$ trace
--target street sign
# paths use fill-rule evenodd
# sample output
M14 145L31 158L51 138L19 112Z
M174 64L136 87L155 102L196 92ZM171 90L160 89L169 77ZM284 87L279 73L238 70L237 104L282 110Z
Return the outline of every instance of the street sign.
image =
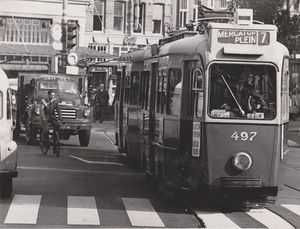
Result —
M71 66L75 66L77 65L79 60L78 56L76 52L69 52L67 56L67 63Z
M58 51L62 50L62 43L60 42L53 42L52 45L53 48Z
M78 67L76 66L66 66L66 74L74 75L78 75L79 71Z
M62 28L60 24L58 23L54 23L53 25L52 23L51 30L51 36L55 42L60 42L60 40L62 36Z

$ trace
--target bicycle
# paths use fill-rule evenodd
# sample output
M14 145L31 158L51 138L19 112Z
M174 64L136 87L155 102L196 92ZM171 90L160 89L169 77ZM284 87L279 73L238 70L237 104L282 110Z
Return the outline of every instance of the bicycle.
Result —
M55 154L57 158L58 157L60 156L60 145L59 134L56 128L49 128L49 131L48 140L46 140L44 139L45 135L45 131L43 130L41 131L40 138L40 146L42 154L45 155L48 153L48 149L49 151L51 144L53 147L53 154Z

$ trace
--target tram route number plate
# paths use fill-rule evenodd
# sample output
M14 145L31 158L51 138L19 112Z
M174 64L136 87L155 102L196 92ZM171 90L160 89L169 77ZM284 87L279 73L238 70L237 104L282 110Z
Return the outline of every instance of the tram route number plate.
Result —
M60 129L71 129L71 126L67 125L62 125L61 124Z

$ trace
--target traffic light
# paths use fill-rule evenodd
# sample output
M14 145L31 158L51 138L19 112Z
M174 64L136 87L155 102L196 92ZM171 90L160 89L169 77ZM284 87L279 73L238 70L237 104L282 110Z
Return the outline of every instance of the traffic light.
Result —
M66 51L70 51L73 47L77 45L77 38L76 40L77 34L77 30L78 26L74 23L67 23L65 26L64 28L63 26L62 33L61 41L64 45L65 43Z

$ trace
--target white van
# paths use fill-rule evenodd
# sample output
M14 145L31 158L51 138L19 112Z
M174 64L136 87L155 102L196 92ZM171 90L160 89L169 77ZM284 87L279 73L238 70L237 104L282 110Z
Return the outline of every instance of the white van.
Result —
M12 193L12 178L17 177L18 174L17 169L17 160L18 156L17 145L15 141L13 141L13 132L14 128L12 114L12 110L11 91L8 79L4 71L0 68L0 82L1 80L0 89L0 149L0 194L1 198L10 197Z

